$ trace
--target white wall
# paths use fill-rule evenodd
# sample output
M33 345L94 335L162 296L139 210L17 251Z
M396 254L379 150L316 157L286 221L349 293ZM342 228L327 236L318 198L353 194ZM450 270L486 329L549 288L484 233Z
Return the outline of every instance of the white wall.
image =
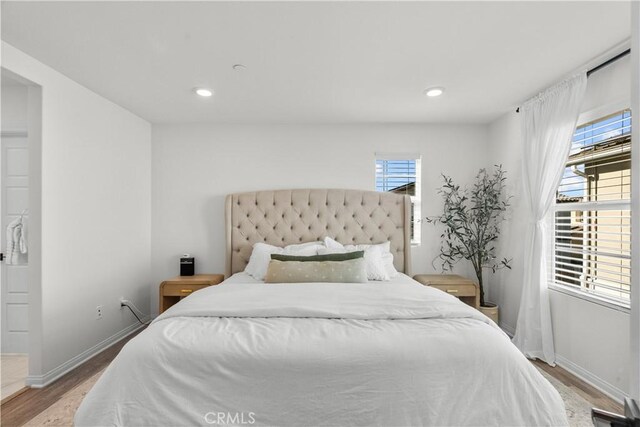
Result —
M520 196L523 192L522 182L519 116L515 111L511 111L491 124L489 128L489 140L488 153L493 162L502 164L507 173L507 194L511 196L511 205L506 215L507 219L501 230L501 235L498 244L498 254L512 259L511 269L499 270L495 275L487 274L486 281L488 285L488 299L500 305L500 321L501 327L513 335L515 329L522 289L521 280L523 273L523 245L522 230L526 229L526 201Z
M143 308L147 305L150 282L150 144L151 132L149 123L81 86L31 57L3 42L1 66L41 87L41 139L30 165L41 206L42 218L31 226L32 238L41 241L41 285L31 283L35 305L41 305L42 318L32 322L31 327L41 331L40 354L29 353L37 361L30 364L30 381L36 384L47 382L99 347L136 324L131 314L120 308L119 300L123 295ZM96 308L99 304L103 306L103 318L96 321ZM37 268L31 258L30 268Z
M157 310L157 288L162 279L178 274L178 256L185 251L196 255L196 273L224 273L224 196L229 193L266 189L309 188L348 188L374 190L375 178L374 152L418 152L422 154L422 181L423 215L439 214L441 203L435 189L441 184L440 173L445 171L461 183L469 182L486 162L486 126L440 125L326 125L283 125L261 126L231 125L154 125L152 149L152 261L154 282L150 291L153 311ZM413 250L413 273L433 271L431 262L439 246L438 230L423 224L422 245ZM460 263L458 272L470 275L472 270L464 263Z
M2 130L9 131L23 131L27 130L27 118L28 114L27 107L27 103L28 95L26 86L10 85L5 87L5 83L11 84L6 77L2 76L2 81L3 85L1 91Z
M567 368L617 398L630 391L629 377L630 373L629 314L551 290L550 295L555 348L559 364ZM522 190L520 131L520 117L513 110L489 125L489 155L492 161L501 162L510 173L508 191L514 196L511 210L500 241L500 252L509 254L514 260L512 270L502 270L489 280L490 285L489 296L501 305L501 326L512 333L515 329L521 294L523 247L522 231L527 223L526 202L520 197ZM589 77L587 93L582 108L583 113L579 123L629 107L630 81L630 61L627 57Z

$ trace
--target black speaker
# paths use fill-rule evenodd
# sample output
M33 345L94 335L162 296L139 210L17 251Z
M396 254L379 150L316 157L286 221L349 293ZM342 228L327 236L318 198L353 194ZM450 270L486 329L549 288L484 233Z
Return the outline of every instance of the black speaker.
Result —
M195 273L195 258L186 254L180 258L180 276L193 276Z

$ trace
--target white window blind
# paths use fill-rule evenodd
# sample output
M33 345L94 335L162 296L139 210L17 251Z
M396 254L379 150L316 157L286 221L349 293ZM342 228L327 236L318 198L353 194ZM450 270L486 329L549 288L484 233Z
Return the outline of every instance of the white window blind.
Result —
M411 199L412 210L411 239L412 244L420 244L421 231L420 227L421 209L420 197L421 191L420 173L421 169L420 161L420 155L407 153L403 154L392 154L376 153L376 191L388 192L409 195Z
M574 135L570 155L557 193L554 221L554 244L551 280L556 285L591 294L619 305L628 306L630 301L631 221L630 189L631 183L631 113L626 110L578 127Z

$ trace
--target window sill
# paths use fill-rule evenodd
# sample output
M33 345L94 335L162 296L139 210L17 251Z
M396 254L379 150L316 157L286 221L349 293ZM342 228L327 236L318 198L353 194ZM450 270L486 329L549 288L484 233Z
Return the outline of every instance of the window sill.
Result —
M596 304L628 314L630 314L630 305L608 299L569 288L569 287L558 285L554 283L548 283L548 289L570 296L584 300L588 302Z

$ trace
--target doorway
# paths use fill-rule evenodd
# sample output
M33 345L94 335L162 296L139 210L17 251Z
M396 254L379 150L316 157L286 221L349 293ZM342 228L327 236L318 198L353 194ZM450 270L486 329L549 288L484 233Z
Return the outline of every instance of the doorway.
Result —
M0 176L0 224L1 262L0 275L1 293L0 297L1 335L1 396L3 401L24 388L28 373L29 333L29 245L28 240L29 218L29 122L28 118L29 86L3 72L1 78L2 109L0 119L1 129Z

